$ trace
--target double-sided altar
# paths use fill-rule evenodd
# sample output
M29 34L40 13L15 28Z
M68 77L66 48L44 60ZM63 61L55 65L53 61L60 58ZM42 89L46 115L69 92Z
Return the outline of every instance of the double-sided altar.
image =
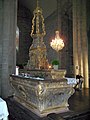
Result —
M44 20L43 16L42 15L42 10L39 6L37 0L37 6L33 13L34 15L33 19L32 20L32 28L31 35L33 39L33 42L29 49L29 59L26 66L25 65L25 69L19 71L19 74L17 75L14 74L10 75L10 82L12 87L14 91L14 99L22 105L36 114L40 116L44 116L50 113L56 113L65 112L69 110L68 108L69 104L68 105L68 100L74 92L73 85L74 84L68 84L67 78L65 78L66 72L67 71L62 69L56 70L55 70L52 68L49 69L49 63L47 58L47 54L46 47L43 41L43 38L46 33L45 31ZM61 49L64 45L61 40ZM41 28L39 27L42 26Z

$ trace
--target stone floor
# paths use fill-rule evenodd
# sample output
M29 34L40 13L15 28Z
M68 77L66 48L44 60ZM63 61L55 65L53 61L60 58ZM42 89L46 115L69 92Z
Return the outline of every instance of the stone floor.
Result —
M90 89L84 89L81 91L76 90L74 94L73 94L69 100L69 109L70 111L63 113L56 114L54 113L50 114L45 117L41 118L33 113L27 109L25 108L21 105L15 101L13 101L15 100L11 97L6 100L8 106L9 114L10 114L9 116L9 120L89 120L90 118Z

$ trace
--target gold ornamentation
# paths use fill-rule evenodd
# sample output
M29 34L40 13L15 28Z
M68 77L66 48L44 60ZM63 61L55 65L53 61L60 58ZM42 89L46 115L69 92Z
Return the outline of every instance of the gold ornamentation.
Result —
M39 6L38 1L37 2L37 6L33 13L34 15L33 19L32 20L32 28L31 35L33 38L36 37L44 37L46 33L45 31L44 18L42 14L42 10ZM43 31L40 31L40 19L41 21L41 27L42 25L41 30ZM36 33L35 31L35 27L36 25ZM36 23L37 24L35 24L35 23ZM35 32L35 33L34 34L34 32Z
M56 79L65 78L66 72L66 70L53 70L55 69L51 70L51 73L52 79Z
M27 64L27 68L30 69L47 69L48 67L48 61L46 57L47 56L46 47L43 41L43 37L44 37L46 33L45 30L44 19L42 13L42 9L39 7L38 2L37 0L37 6L33 13L34 15L33 19L32 20L32 28L31 35L33 39L33 43L30 48L29 51L29 59Z

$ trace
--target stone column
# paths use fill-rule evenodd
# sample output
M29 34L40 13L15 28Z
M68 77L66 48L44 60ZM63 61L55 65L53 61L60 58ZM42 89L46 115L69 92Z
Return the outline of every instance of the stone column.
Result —
M74 75L79 74L79 69L78 71L79 66L78 59L78 52L77 41L78 37L77 32L78 31L77 28L77 10L76 12L77 8L76 0L73 0L73 56L74 70Z
M87 35L86 31L87 33L86 20L86 1L84 0L73 0L73 54L74 70L74 74L77 75L75 74L79 74L83 76L84 76L84 87L87 88L89 87L88 69L88 50L87 41L88 43L87 39Z
M81 6L80 4L81 4L81 0L80 0L76 2L77 9L76 10L77 10L77 16L76 16L77 24L76 27L77 27L77 53L78 53L78 74L82 75L83 76L83 60L82 59L83 59L82 57L84 56L82 56L82 36L81 36L82 35L82 32L81 29L82 29L82 25L81 24L82 22L81 16L83 16L81 14L82 13L82 9L80 9L80 6ZM78 27L77 26L78 26Z
M1 19L0 23L2 26L0 28L0 34L1 32L0 39L0 87L1 89L0 96L5 97L3 98L10 96L12 94L12 90L11 89L9 80L10 76L10 74L15 73L16 59L16 49L15 45L16 33L17 15L17 0L1 0L0 3L1 1L0 8L1 8L0 13L0 18L1 16L0 21Z
M84 83L84 87L87 88L89 88L89 74L88 61L88 45L87 34L87 30L86 17L87 19L86 12L86 8L85 4L86 6L86 1L84 0L82 0L82 19L81 17L82 21L82 25L81 23L82 29L82 44L83 58L83 75L85 79Z
M62 30L61 26L62 20L61 14L62 16L62 9L61 5L62 7L62 2L64 1L60 0L57 0L57 12L56 10L57 14L56 18L57 20L57 30L59 30L60 35L60 39L62 34L61 32ZM57 58L59 61L59 67L61 70L61 51L63 50L61 50L57 52Z
M2 16L1 18L2 14L2 0L0 0L0 96L1 94L1 76L2 78L1 74L2 75L1 71L2 67Z

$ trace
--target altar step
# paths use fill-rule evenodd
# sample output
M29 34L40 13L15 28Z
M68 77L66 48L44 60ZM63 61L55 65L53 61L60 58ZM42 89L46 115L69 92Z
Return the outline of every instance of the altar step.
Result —
M72 111L70 111L65 113L59 114L53 114L53 113L49 115L48 116L49 119L52 120L90 120L90 111L88 111L81 113L75 113Z
M11 97L7 99L6 100L8 106L9 114L10 114L9 116L9 120L89 120L90 118L90 89L84 89L81 91L76 91L74 95L69 99L69 105L70 105L69 107L70 111L64 113L60 113L58 114L52 113L48 115L45 117L40 118L40 117L35 114L24 107L20 104L18 103Z

